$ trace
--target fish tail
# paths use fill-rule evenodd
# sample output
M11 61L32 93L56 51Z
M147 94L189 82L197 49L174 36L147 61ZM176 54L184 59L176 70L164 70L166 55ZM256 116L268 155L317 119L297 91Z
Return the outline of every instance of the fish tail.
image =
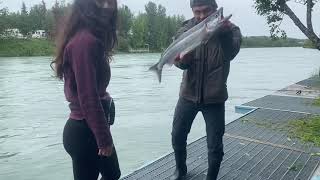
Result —
M149 70L155 72L157 75L159 82L160 83L161 83L162 75L162 67L160 70L158 67L159 63L156 64L149 68Z
M223 18L226 20L230 20L232 16L232 14L231 14L228 16Z

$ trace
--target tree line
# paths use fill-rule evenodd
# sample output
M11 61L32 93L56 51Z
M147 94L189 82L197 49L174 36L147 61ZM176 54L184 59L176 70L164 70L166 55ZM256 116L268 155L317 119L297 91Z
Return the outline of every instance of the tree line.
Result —
M242 47L245 48L267 47L301 47L305 44L305 40L300 39L288 38L283 39L279 38L275 39L270 37L264 36L252 36L250 37L243 37Z
M134 14L126 5L122 5L118 10L118 50L126 52L132 49L148 48L152 51L160 51L167 47L172 42L172 38L182 23L186 19L181 15L169 16L166 13L166 8L160 4L157 4L153 2L150 2L145 5L145 12ZM8 29L19 29L23 36L30 37L32 32L39 30L45 30L48 39L53 40L55 39L57 30L63 19L71 7L71 4L65 2L65 0L57 0L54 5L49 9L46 4L43 0L38 4L36 4L28 9L23 1L20 11L14 12L9 12L9 10L0 3L0 34L2 34Z
M175 16L168 16L166 13L166 8L161 5L153 2L150 2L145 5L145 12L134 14L127 6L123 5L118 9L118 51L127 52L133 49L149 48L151 52L158 52L163 50L172 42L172 38L175 34L177 30L185 19L184 17L179 15ZM54 40L61 21L71 7L71 4L66 3L65 0L56 0L55 4L49 9L43 0L39 3L29 8L26 7L25 3L21 3L21 9L16 12L11 12L5 7L3 5L0 0L0 35L4 33L6 29L19 29L22 34L27 37L33 32L37 30L46 30L49 40ZM283 46L292 45L292 41L288 40L279 40L278 38L274 38L279 32L284 37L286 36L284 31L279 30L280 24L275 24L279 21L283 19L283 15L294 11L290 11L285 3L278 3L284 0L255 0L255 6L259 15L266 16L271 28L271 36L278 41L274 42L264 39L258 39L254 37L244 39L244 47L255 47L253 46L266 47ZM307 7L308 15L309 34L313 36L307 36L310 40L311 45L316 45L319 40L313 31L311 17L312 9L316 1L305 0L300 3ZM293 46L301 45L301 43L296 41ZM287 11L283 11L282 7L287 7ZM281 18L276 12L281 11ZM279 5L273 6L274 2Z

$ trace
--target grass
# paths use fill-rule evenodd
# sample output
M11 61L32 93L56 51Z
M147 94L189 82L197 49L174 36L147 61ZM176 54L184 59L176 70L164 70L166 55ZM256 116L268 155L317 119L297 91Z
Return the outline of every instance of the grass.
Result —
M32 56L49 56L53 55L54 49L54 45L51 41L44 39L0 39L0 57L11 57Z
M53 42L49 40L45 39L17 39L13 38L9 39L1 39L0 37L0 57L20 57L41 56L50 56L54 55L54 51L55 47ZM124 53L128 53L128 52L116 50L115 53L117 54Z
M318 97L313 103L314 106L320 106L320 97ZM320 132L320 129L319 130Z
M306 143L310 142L316 145L316 146L320 146L320 116L314 116L309 118L298 120L289 121L288 127L289 126L290 128L289 133L292 137L300 139L301 141Z
M320 68L318 71L314 71L314 73L312 74L310 78L312 82L310 85L312 89L319 90L320 90L320 78L319 74L320 72ZM319 98L320 100L320 95Z
M293 165L289 167L288 168L289 171L296 171L294 172L299 171L303 168L304 165L300 164L299 164L295 165Z
M313 116L308 118L297 120L291 120L287 122L279 123L274 123L266 121L262 121L249 119L241 119L242 123L252 123L259 127L274 130L280 131L288 133L289 137L294 138L300 139L302 143L312 143L320 147L320 116ZM316 155L320 155L320 154L316 154Z
M286 129L285 124L279 123L274 123L266 121L253 120L253 119L242 118L241 121L243 123L252 123L256 125L257 127L270 129L273 130L277 130L282 131Z

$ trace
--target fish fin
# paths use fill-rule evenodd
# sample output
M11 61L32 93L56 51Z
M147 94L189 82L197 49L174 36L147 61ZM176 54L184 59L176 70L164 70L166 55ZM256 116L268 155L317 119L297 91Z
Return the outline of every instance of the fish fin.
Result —
M162 69L163 68L159 69L158 68L159 63L156 64L149 68L149 70L155 72L157 75L159 82L160 83L161 83L162 75Z

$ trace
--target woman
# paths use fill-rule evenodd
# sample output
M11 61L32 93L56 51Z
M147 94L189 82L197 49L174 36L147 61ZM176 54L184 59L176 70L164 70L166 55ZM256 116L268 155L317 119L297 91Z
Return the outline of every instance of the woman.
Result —
M106 91L111 75L109 63L111 59L111 52L115 45L117 40L116 35L117 9L117 4L116 0L75 0L72 7L71 12L66 22L57 47L57 55L55 59L52 63L56 72L56 76L60 79L64 81L64 90L66 98L69 103L69 107L71 111L69 119L65 126L63 134L63 142L65 149L72 158L74 179L77 180L96 180L101 172L102 179L109 180L119 179L120 175L119 165L112 138L109 125L107 125L109 108L103 108L104 103L110 101L111 98Z

